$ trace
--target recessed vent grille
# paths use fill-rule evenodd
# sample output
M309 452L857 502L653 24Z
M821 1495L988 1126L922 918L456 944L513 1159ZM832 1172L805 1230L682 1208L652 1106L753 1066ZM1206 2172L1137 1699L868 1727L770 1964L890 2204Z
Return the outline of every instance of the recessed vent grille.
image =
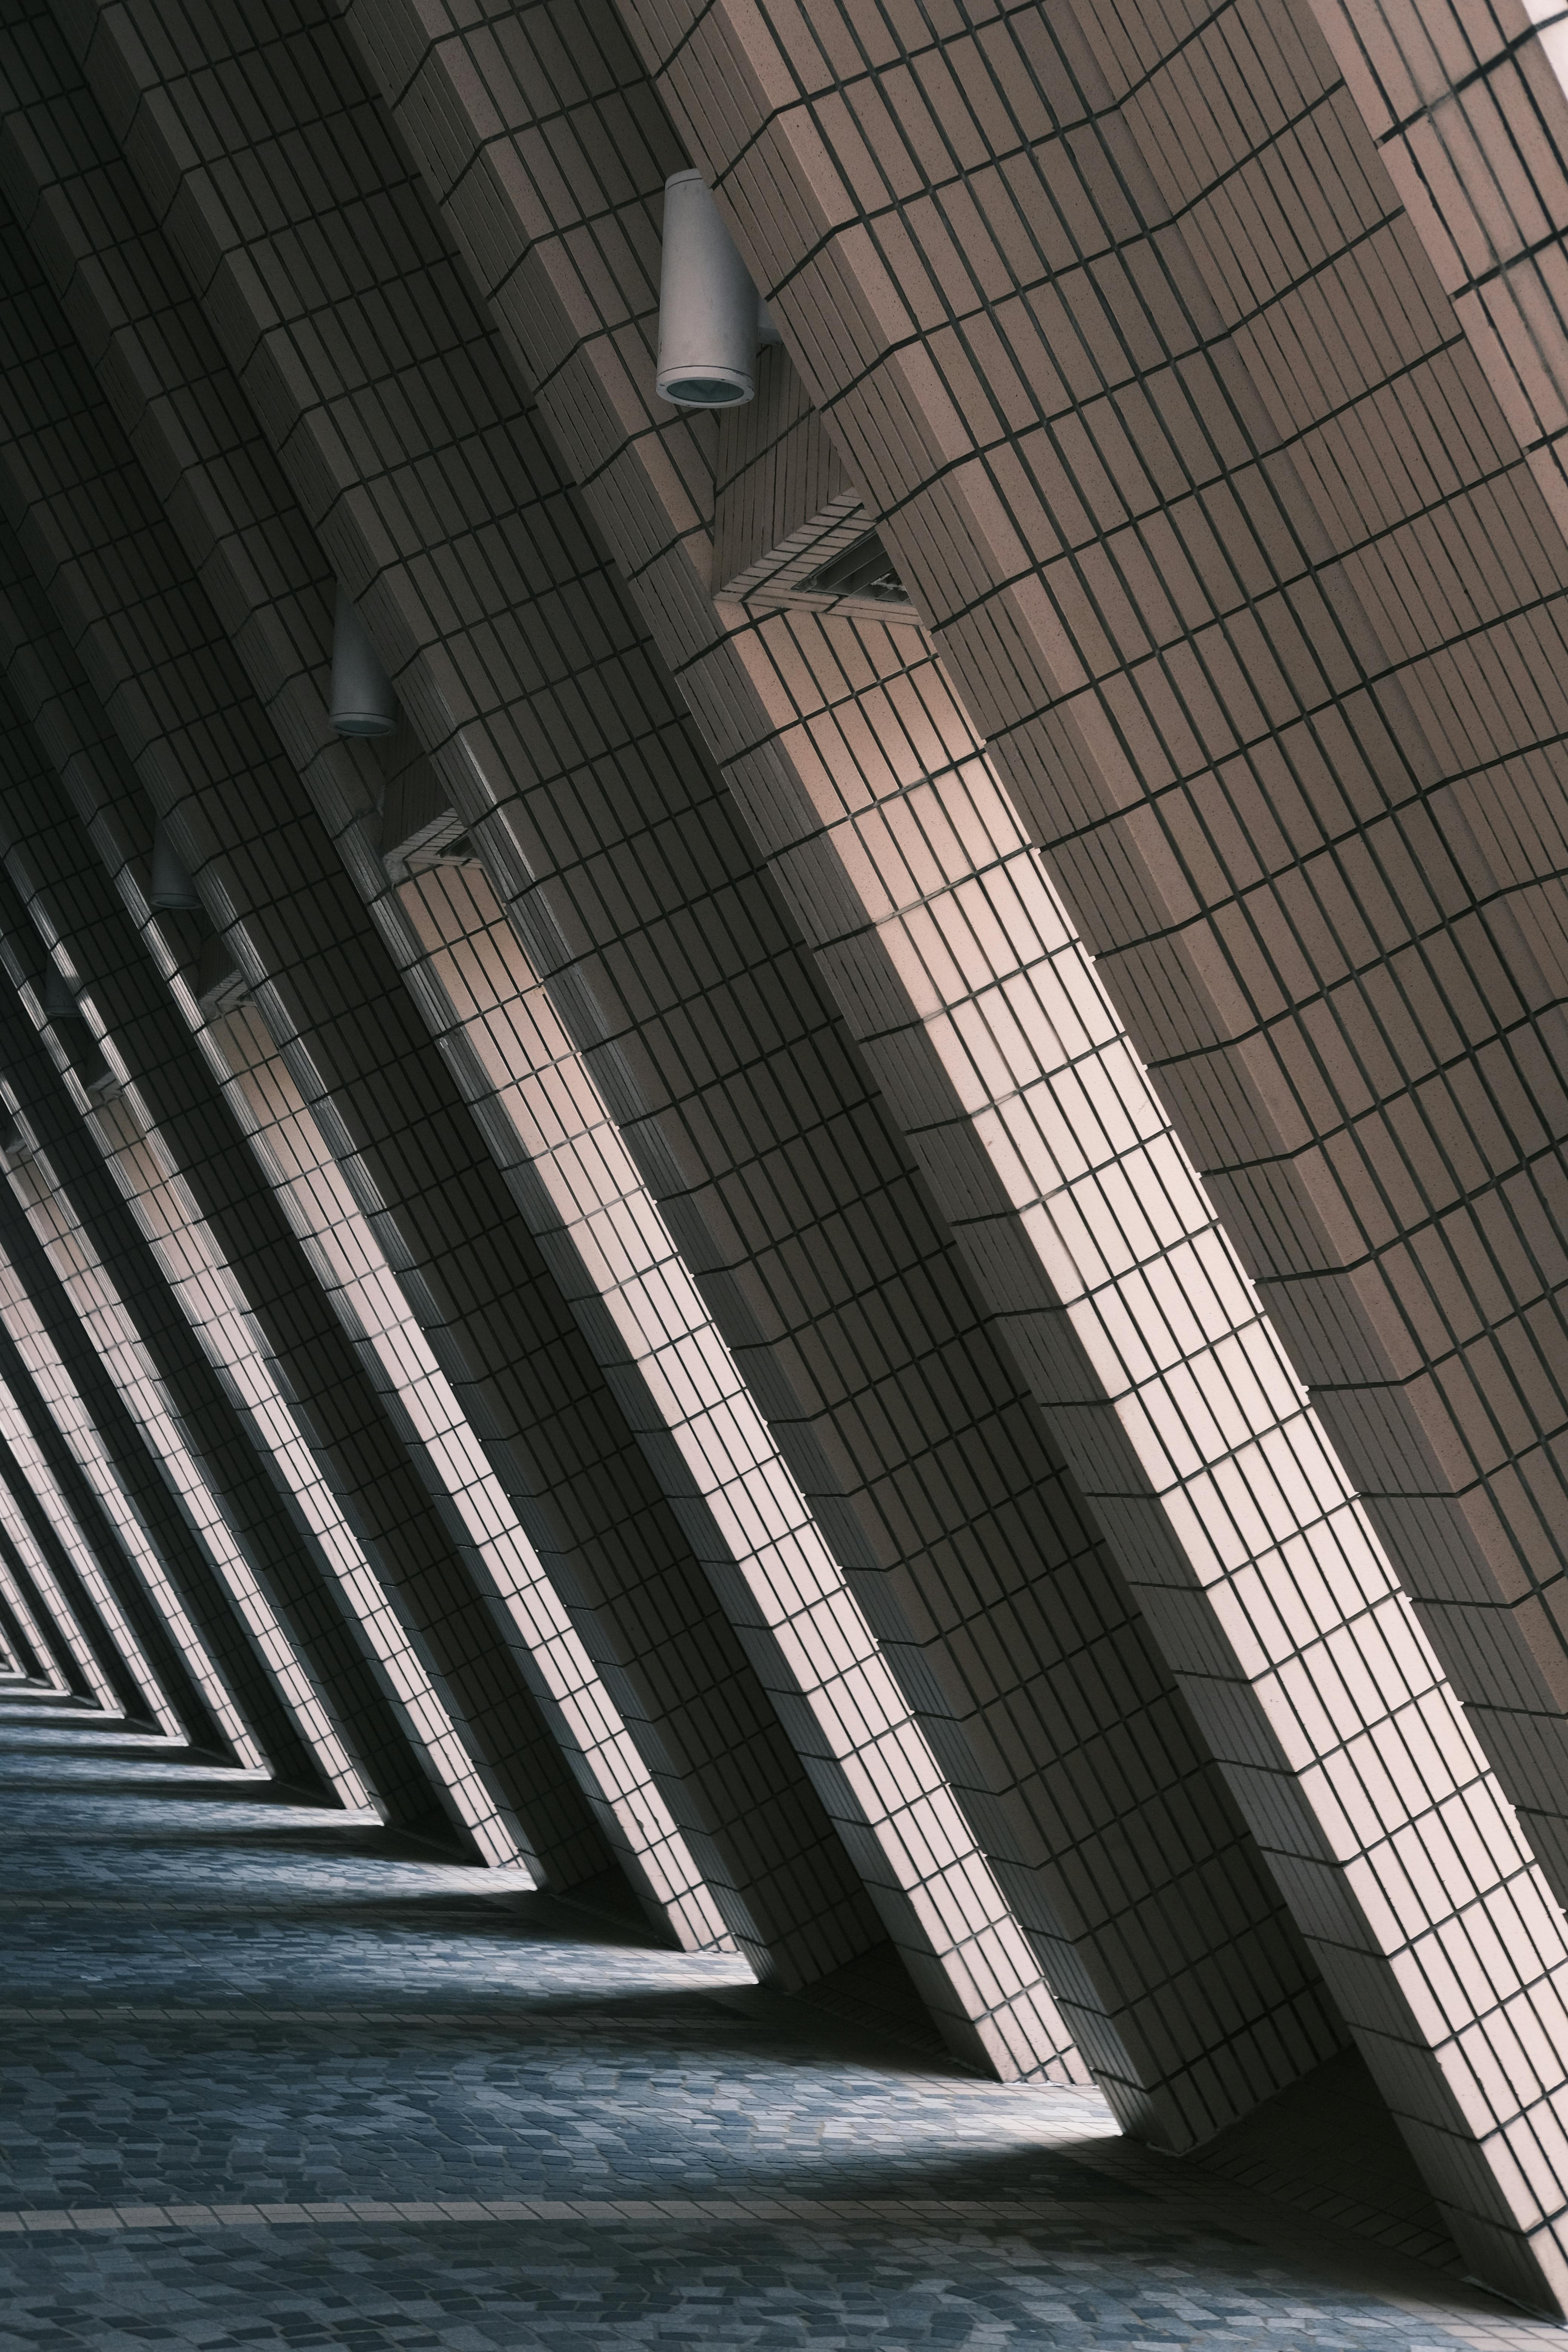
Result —
M873 530L826 562L799 584L808 593L861 597L892 604L909 605L910 597L878 535Z

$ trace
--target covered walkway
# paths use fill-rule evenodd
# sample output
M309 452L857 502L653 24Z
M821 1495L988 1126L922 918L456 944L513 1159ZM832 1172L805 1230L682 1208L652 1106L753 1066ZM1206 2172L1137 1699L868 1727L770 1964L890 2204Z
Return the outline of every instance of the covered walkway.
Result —
M921 2021L844 1995L838 2014L760 1991L739 1963L657 1949L631 1920L526 1892L515 1875L443 1864L363 1817L279 1802L266 1784L12 1683L0 1696L5 1906L0 2343L3 2352L142 2352L148 2347L610 2352L624 2347L1542 2347L1563 2338L1453 2278L1119 2140L1096 2095L982 2082L923 2042Z

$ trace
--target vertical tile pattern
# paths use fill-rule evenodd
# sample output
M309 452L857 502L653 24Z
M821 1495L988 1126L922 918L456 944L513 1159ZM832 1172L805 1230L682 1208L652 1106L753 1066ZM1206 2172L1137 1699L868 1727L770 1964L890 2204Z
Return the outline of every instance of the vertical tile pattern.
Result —
M499 1638L513 1647L611 1845L651 1909L668 1922L686 1950L721 1947L731 1942L688 1847L637 1750L460 1405L257 1009L249 1005L207 1024L205 1035L277 1195L315 1262L318 1275L384 1395L395 1402L411 1452L426 1465L428 1482L489 1598Z
M12 1494L25 1492L43 1516L86 1591L129 1685L130 1706L123 1681L113 1695L126 1713L149 1717L166 1738L184 1740L188 1734L157 1679L74 1512L51 1471L45 1454L30 1432L17 1399L8 1384L0 1378L0 1439L17 1476ZM120 1679L110 1673L110 1685Z
M47 1681L58 1692L88 1696L87 1680L70 1651L41 1606L36 1606L37 1596L26 1591L24 1569L15 1557L7 1558L8 1540L0 1544L0 1591L37 1657L43 1662Z
M195 866L221 861L213 884L254 974L266 975L271 1023L377 1228L541 1554L557 1563L562 1592L668 1802L735 1932L762 1967L795 1982L838 1965L877 1938L879 1921L757 1678L531 1249L493 1168L391 974L378 966L374 935L308 822L259 712L247 714L255 731L237 748L237 665L226 668L215 623L205 637L213 698L200 756L184 725L193 669L187 650L189 590L178 562L169 586L166 691L155 713L144 695L142 610L131 628L100 608L89 648L114 677L108 705L161 806L172 774L182 776L200 830L186 845ZM145 495L139 558L167 532ZM257 806L279 810L292 803L295 829L257 824ZM72 455L96 469L102 444L88 436ZM132 476L115 472L114 496L132 497ZM320 582L310 601L310 625L320 628ZM151 754L148 724L169 726ZM230 754L214 767L214 733Z
M936 82L958 73L965 137L995 157L984 169L907 153L815 189L838 231L803 266L768 178L840 70L813 37L783 70L791 92L731 184L765 278L795 272L805 370L940 633L942 647L1228 1226L1560 1895L1568 1887L1555 1423L1563 1349L1556 1265L1560 914L1552 637L1563 569L1557 527L1352 102L1307 18L1200 12L1178 50L1152 10L1058 16L1041 45L1015 16L911 58L893 38L887 69L929 123ZM931 224L962 216L973 261L933 279L902 226L910 204ZM757 89L733 26L719 11L697 86ZM898 313L944 359L917 387ZM856 349L816 338L829 279ZM872 114L883 110L881 65L847 68ZM940 477L923 425L927 394L944 418ZM859 305L874 281L892 306L877 322ZM1005 226L1027 191L1028 244Z
M1144 1972L1126 1961L1130 1926L1122 1915L1142 1906L1152 1918L1156 1900L1146 1872L1093 1871L1086 1852L1077 1889L1059 1877L1048 1891L1042 1881L1055 1856L1042 1851L1039 1822L1009 1818L997 1802L1010 1793L1006 1769L991 1771L967 1756L952 1712L940 1698L931 1712L931 1737L942 1738L944 1764L965 1778L965 1801L985 1815L986 1842L1007 1862L1017 1861L1029 1906L1029 1926L1037 1946L1058 1950L1072 1994L1086 2003L1084 2021L1098 2036L1097 2054L1139 2118L1174 2140L1197 2136L1232 2110L1237 2095L1247 2101L1275 2088L1332 2046L1336 2034L1303 1957L1246 1835L1171 1697L1146 1644L1111 1592L1113 1639L1128 1654L1133 1687L1157 1686L1152 1706L1160 1717L1156 1773L1168 1774L1179 1790L1180 1833L1163 1834L1154 1819L1170 1816L1170 1800L1140 1787L1133 1804L1146 1805L1151 1816L1144 1851L1210 1885L1187 1906L1187 1918L1201 1923L1192 1942L1169 1948L1141 1919L1133 1935ZM976 1331L973 1307L952 1285L953 1267L938 1258L935 1278L903 1262L930 1255L935 1237L890 1135L877 1139L882 1160L874 1202L852 1190L851 1171L865 1145L858 1126L875 1135L877 1121L862 1076L845 1070L843 1040L793 946L779 945L779 910L752 876L752 860L706 780L693 803L709 836L706 853L731 865L724 887L731 903L714 908L725 953L732 959L747 932L759 930L784 988L766 1008L770 1022L787 1005L789 1042L779 1067L787 1089L816 1086L831 1118L827 1160L810 1171L815 1183L830 1169L846 1181L847 1196L827 1244L836 1279L851 1283L845 1318L858 1331L865 1315L866 1269L856 1223L882 1213L897 1243L904 1278L917 1290L916 1318L931 1315L948 1339L949 1362L934 1383L923 1366L907 1376L917 1395L893 1401L895 1421L944 1412L975 1387L975 1357L981 1358L980 1394L994 1391L1002 1402L982 1412L984 1433L973 1449L1003 1492L990 1506L1001 1520L1027 1520L1045 1490L1062 1493L1052 1536L1066 1550L1062 1585L1069 1600L1075 1595L1079 1555L1092 1548L1093 1538L1060 1486L1058 1469L1020 1406L1015 1376L990 1360L989 1342ZM974 1474L963 1464L965 1438L955 1429L942 1471L910 1421L906 1493L897 1510L901 1530L929 1523L931 1509L923 1491L934 1480L942 1494L941 1515L955 1531L973 1502ZM818 1512L839 1506L834 1536L857 1567L876 1567L856 1514L866 1511L885 1540L884 1514L823 1470L821 1447L814 1442L802 1445ZM744 1161L756 1114L745 1063L721 1081L734 1096L722 1110L723 1124ZM1242 1953L1227 1987L1224 2020L1188 1983L1216 1945ZM1025 1587L1038 1541L999 1529L996 1539L1014 1591ZM755 1026L753 977L744 950L731 977L743 1036ZM630 943L654 971L668 951L658 901L646 908L648 928ZM679 1059L689 1051L689 1036L684 1009L672 1013L661 1050ZM810 1144L799 1172L784 1169L792 1146L781 1147L777 1165L787 1193L795 1194L816 1146ZM919 1675L916 1644L909 1643L906 1672L920 1680L922 1700L941 1686ZM1127 1852L1118 1821L1095 1825L1103 1843ZM1083 1776L1076 1747L1060 1766L1064 1785ZM1220 2046L1246 2039L1248 2057L1238 2066ZM676 1150L690 1152L692 1139L670 1123ZM999 1700L988 1737L994 1746L1006 1709ZM690 887L676 866L671 885L689 899ZM323 520L323 530L343 531L342 509ZM1079 1801L1065 1785L1053 1808ZM884 1624L892 1607L875 1584ZM208 208L203 231L224 225ZM885 1348L895 1328L887 1324L876 1336ZM866 1419L858 1405L847 1407L852 1423ZM596 907L592 919L602 934L605 910ZM604 813L595 803L589 822L601 825ZM656 993L668 993L668 976L659 976ZM668 780L661 772L657 787L668 796ZM1081 1628L1072 1628L1071 1646L1082 1642ZM557 967L551 976L559 986L568 984ZM849 1452L864 1443L858 1429ZM879 1398L871 1418L884 1418ZM1094 1580L1104 1591L1098 1561ZM1247 1929L1237 1937L1238 1914ZM1196 1788L1203 1801L1187 1802ZM667 814L679 824L673 802Z
M317 1798L326 1792L313 1756L229 1591L214 1568L118 1392L8 1185L0 1200L0 1323L16 1359L135 1566L169 1622L239 1762L269 1771L287 1788ZM203 1658L211 1657L215 1682L206 1682Z
M947 1784L936 1753L775 1444L628 1154L479 867L426 874L381 903L382 919L474 1104L584 1329L675 1496L708 1571L767 1675L770 1689L930 2008L960 2047L976 2048L1005 2076L1039 2071L1080 2080L1079 2056L991 1865Z
M185 1729L194 1745L218 1748L244 1769L268 1770L268 1756L246 1721L110 1452L4 1247L0 1245L0 1373L9 1392L18 1392L25 1380L37 1408L35 1421L18 1405L31 1444L40 1453L42 1475L50 1475L42 1423L52 1428L150 1601L198 1698L196 1730Z
M1277 1738L1274 1675L1301 1675L1315 1693L1316 1719L1282 1743L1298 1827L1282 1835L1279 1826L1268 1842L1281 1853L1278 1868L1353 2025L1376 2052L1406 2124L1468 2224L1471 2242L1505 2266L1519 2260L1521 2282L1542 2261L1555 2278L1563 2259L1552 2239L1552 2191L1523 2190L1506 2146L1531 2143L1544 2153L1557 2131L1554 2104L1564 2095L1557 2063L1547 2056L1555 2037L1521 1979L1509 1987L1541 2059L1543 2105L1533 2089L1520 2106L1476 2083L1447 2148L1420 2110L1435 2091L1447 2095L1446 2063L1433 2063L1429 2036L1411 2009L1394 2033L1364 1961L1381 1960L1386 1988L1399 1980L1412 1948L1408 1913L1396 1927L1389 1899L1405 1877L1396 1832L1385 1846L1365 1831L1351 1841L1330 1790L1335 1756L1378 1752L1410 1832L1443 1848L1442 1811L1448 1801L1468 1816L1474 1805L1502 1824L1509 1820L1463 1718L1300 1399L1300 1391L1215 1235L1206 1253L1187 1236L1149 1226L1149 1199L1129 1200L1095 1232L1081 1227L1082 1195L1051 1236L1047 1219L1036 1218L1035 1252L1044 1272L1062 1275L1068 1323L1080 1341L1100 1339L1096 1372L1122 1381L1119 1417L1146 1478L1169 1490L1165 1519L1179 1539L1174 1561L1163 1570L1138 1561L1141 1581L1184 1584L1198 1608L1166 1605L1165 1645L1226 1761L1232 1787L1260 1821L1256 1739L1266 1723ZM941 378L930 335L943 309L970 296L963 262L944 284L907 225L919 188L943 177L965 187L964 203L974 205L959 128L974 151L975 169L1006 103L998 98L988 119L968 91L994 73L983 47L966 27L942 46L976 50L963 110L931 94L940 86L934 62L919 87L894 60L900 35L878 16L873 47L900 89L900 115L865 50L870 10L852 26L824 8L810 27L791 17L789 37L739 11L709 10L699 25L677 9L638 13L644 48L663 67L665 86L698 158L723 184L766 289L798 307L790 314L799 357L820 403L826 384L857 436L843 441L852 475L893 525L892 541L926 607L942 625L963 692L992 735L1006 775L1015 785L1027 773L1035 802L1025 802L1032 821L1047 787L1066 798L1061 747L1068 730L1059 722L1044 757L1045 710L1056 711L1081 680L1085 704L1092 688L1148 640L1145 609L1158 575L1151 562L1131 585L1095 567L1079 550L1111 527L1116 464L1124 475L1138 444L1107 412L1104 455L1091 446L1100 471L1069 488L1079 501L1070 529L1064 512L1025 538L1014 528L1005 548L1016 577L999 593L1020 644L1002 644L999 622L976 617L989 566L1012 517L980 477L973 496L954 465L982 414L994 437L1004 437L989 384L967 378L968 405L959 397L956 358L948 372L955 389ZM368 58L372 24L383 37L395 23L400 38L379 38L374 58L428 173L540 390L540 401L583 482L592 485L596 518L641 593L651 625L717 749L747 751L751 731L738 682L734 646L716 646L712 611L702 607L704 427L683 422L658 430L647 404L647 331L652 292L645 249L637 244L656 187L654 155L643 148L635 161L648 173L639 191L624 141L611 156L580 69L563 75L531 28L555 23L543 8L503 23L468 19L421 61L420 48L431 20L416 28L409 14L385 5L354 11ZM1208 1348L1228 1367L1226 1391L1189 1387L1188 1348L1177 1343L1168 1374L1154 1370L1163 1411L1134 1393L1101 1315L1111 1319L1107 1274L1140 1286L1155 1253L1175 1260L1166 1297L1189 1320L1189 1348L1201 1365ZM1251 620L1204 643L1205 704L1194 684L1183 688L1183 723L1191 732L1228 695L1230 740L1240 743L1277 709L1291 675L1289 653L1270 648ZM1105 949L1110 914L1125 915L1167 878L1152 863L1146 833L1131 844L1121 866L1105 859L1109 809L1079 824L1078 859L1063 856L1059 824L1050 838L1075 908L1094 917L1090 943ZM1415 1940L1444 1933L1477 1896L1500 1923L1511 1911L1521 1865L1547 1924L1542 1957L1550 1975L1562 1968L1560 1916L1510 1827L1495 1846L1496 1865L1439 1895L1420 1916ZM1078 173L1080 207L1097 205L1109 251L1129 226L1148 180L1130 137L1116 144L1097 121L1092 143L1113 148L1097 178L1090 139L1062 144L1063 172ZM1165 929L1140 940L1142 961L1108 962L1107 981L1125 1012L1132 972L1146 975L1133 1034L1147 1052L1154 1016L1165 1022L1168 1045L1195 990L1183 992L1172 970L1163 992L1155 986L1163 955L1167 965L1184 951L1167 927L1182 919L1173 890L1166 891ZM1254 1619L1234 1609L1226 1595L1235 1574L1264 1570L1258 1587L1276 1609L1278 1574L1268 1558L1273 1546L1295 1547L1315 1563L1308 1574L1315 1600L1305 1622L1281 1626L1267 1658L1257 1642ZM1286 1865L1292 1846L1300 1867L1325 1843L1368 1905L1354 1961L1321 1937L1322 1914L1300 1871ZM769 842L790 826L792 791L810 797L811 767L797 785L775 740L740 789ZM1203 1514L1184 1512L1177 1482L1208 1457L1228 1492L1228 1559ZM1395 1717L1435 1703L1444 1718L1445 1775L1435 1780L1416 1765ZM895 323L890 297L880 314L874 270L892 275L885 254L864 253L858 219L879 206L889 216L886 240L911 290ZM805 106L774 105L799 68L791 37L808 54L820 95L808 136L817 142L816 179L804 152ZM1202 427L1218 441L1217 463L1243 472L1240 425L1226 446L1220 425L1240 405L1236 372L1221 379L1226 408ZM587 55L618 107L631 80L601 27ZM1336 1645L1363 1659L1371 1687L1384 1696L1335 1706L1344 1687ZM1033 660L1039 671L1040 716L1027 720L1005 691ZM934 519L917 533L917 492L933 516L944 499L966 501L944 544L936 547ZM1105 272L1081 271L1080 314L1115 307ZM1168 419L1192 394L1174 372L1152 391L1140 380L1139 398L1168 394L1161 425L1176 438ZM1543 1812L1549 1851L1555 1801L1540 1774L1510 1780ZM1476 2196L1474 2168L1463 2143L1473 2138L1489 2145L1493 2186ZM1006 35L1019 53L1014 88L1039 87L1013 19ZM1518 1715L1543 1717L1532 1670L1521 1677ZM1388 1671L1384 1628L1396 1628L1406 1671L1396 1680ZM581 167L544 173L541 114L549 118L548 149ZM1142 315L1131 306L1102 338L1131 339ZM853 210L858 221L824 258L823 235ZM1059 587L1041 589L1042 561L1060 545ZM864 83L860 120L846 109L842 83ZM1418 2069L1427 2087L1410 2098L1410 2062L1426 2042ZM864 372L868 356L884 357L883 379L873 387ZM583 259L591 236L602 265L590 281ZM811 877L820 892L838 878L821 861ZM822 126L829 116L849 142L841 153ZM1042 755L1029 767L1025 740L1033 723ZM1080 83L1085 70L1104 71L1103 60L1071 60ZM1479 2021L1491 1996L1471 1977ZM1076 627L1071 649L1052 667L1047 657ZM1041 593L1056 593L1061 618L1042 612ZM1016 142L1038 173L1037 150L1021 133ZM905 1097L923 1080L920 1070L904 1073ZM1213 968L1203 968L1205 1002L1215 994ZM1018 387L1020 410L1036 395L1032 381ZM1062 272L1047 249L1039 275ZM1125 698L1114 705L1114 722L1125 730ZM847 302L842 273L859 267ZM818 202L824 182L841 205ZM1101 48L1117 47L1101 19ZM1249 513L1247 545L1263 519ZM1134 195L1114 176L1131 171ZM816 47L819 24L836 30ZM1229 1679L1232 1692L1220 1699L1218 1683Z

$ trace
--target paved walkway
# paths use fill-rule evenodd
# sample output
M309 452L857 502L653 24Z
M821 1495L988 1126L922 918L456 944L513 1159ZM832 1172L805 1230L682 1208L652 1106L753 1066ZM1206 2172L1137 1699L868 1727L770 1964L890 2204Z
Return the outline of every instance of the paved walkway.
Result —
M368 1819L271 1802L265 1785L0 1685L0 2352L143 2352L149 2347L626 2352L635 2347L881 2352L1302 2347L1562 2352L1563 2335L1435 2273L1127 2146L1091 2095L984 2084L944 2061L759 1990L738 1963L676 1956L508 1878L411 1858Z

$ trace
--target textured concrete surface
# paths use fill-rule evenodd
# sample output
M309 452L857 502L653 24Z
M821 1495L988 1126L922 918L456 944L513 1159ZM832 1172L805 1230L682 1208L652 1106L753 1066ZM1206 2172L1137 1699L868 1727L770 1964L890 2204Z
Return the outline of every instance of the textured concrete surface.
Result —
M0 2352L127 2352L130 2347L984 2347L1541 2346L1562 2336L1446 2277L1121 2142L1097 2095L986 2082L868 2021L759 1991L739 1962L651 1948L629 1920L532 1895L520 1877L427 1861L368 1819L269 1802L266 1785L16 1691L0 1697L5 1929L0 1944L4 2182L0 2189Z

